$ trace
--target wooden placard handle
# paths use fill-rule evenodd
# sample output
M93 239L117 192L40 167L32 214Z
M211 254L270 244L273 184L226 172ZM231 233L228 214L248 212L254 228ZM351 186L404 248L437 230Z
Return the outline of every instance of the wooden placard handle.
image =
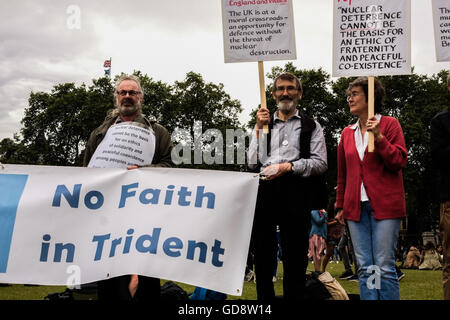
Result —
M369 75L368 80L368 118L371 118L374 114L374 77ZM369 132L368 152L373 152L374 150L374 134L371 132Z
M266 98L265 89L264 70L263 61L258 61L259 82L260 88L260 93L261 107L267 109L267 105ZM269 133L269 130L268 125L264 125L263 128L263 132L267 134Z

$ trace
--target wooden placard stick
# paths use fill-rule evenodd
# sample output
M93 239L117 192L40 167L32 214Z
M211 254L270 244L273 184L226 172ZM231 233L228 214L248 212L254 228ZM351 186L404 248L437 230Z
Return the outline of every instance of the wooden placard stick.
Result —
M371 118L374 114L374 77L369 75L368 80L368 118ZM368 152L373 152L374 150L374 134L371 132L369 132Z
M263 61L258 61L259 81L260 89L260 93L261 107L267 109L267 106L265 89L264 70ZM267 134L269 133L269 130L268 125L264 125L263 128L263 132Z

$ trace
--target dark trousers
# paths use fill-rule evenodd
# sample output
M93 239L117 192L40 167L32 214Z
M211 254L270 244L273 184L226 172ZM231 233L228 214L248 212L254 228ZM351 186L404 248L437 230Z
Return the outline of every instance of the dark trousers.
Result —
M345 230L343 235L342 236L338 245L338 250L342 258L344 265L346 271L351 271L352 273L352 270L349 258L349 254L350 254L353 262L354 262L355 266L355 274L357 274L358 267L355 254L354 253L353 247L350 236L350 233L346 224L345 226ZM347 246L348 248L348 254L345 247Z
M307 192L300 177L289 174L272 181L260 181L259 187L252 236L252 240L255 252L255 265L257 296L258 300L271 300L275 298L275 294L272 279L275 266L278 247L276 231L276 225L280 227L280 241L284 273L283 278L283 293L285 299L293 300L304 299L305 275L308 262L307 258L308 244L308 234L310 226L310 207Z
M139 301L139 302L156 300L160 299L160 279L142 276L139 276L138 284L138 288L134 296L132 298L128 288L131 277L130 275L125 275L106 280L98 281L98 300L105 301L115 301L119 300L124 301Z

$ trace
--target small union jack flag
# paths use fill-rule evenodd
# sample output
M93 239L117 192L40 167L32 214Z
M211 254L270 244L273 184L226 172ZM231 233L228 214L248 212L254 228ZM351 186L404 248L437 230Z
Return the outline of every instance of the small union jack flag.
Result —
M111 66L111 60L105 60L104 65L105 68L110 68Z

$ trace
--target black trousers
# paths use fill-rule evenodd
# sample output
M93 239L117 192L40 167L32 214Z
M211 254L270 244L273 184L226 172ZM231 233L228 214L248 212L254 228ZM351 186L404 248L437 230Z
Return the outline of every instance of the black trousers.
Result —
M275 294L272 279L275 265L278 246L276 234L276 225L280 227L280 240L284 273L283 278L283 294L285 299L292 300L304 299L305 277L308 261L307 257L310 223L310 208L308 190L301 177L292 174L288 174L271 181L260 181L252 234L252 247L254 248L257 295L257 300L271 300L275 298Z
M139 276L138 284L138 288L134 296L132 298L128 288L131 278L130 274L105 280L98 281L98 300L105 301L148 301L148 302L160 299L160 279L142 276Z

